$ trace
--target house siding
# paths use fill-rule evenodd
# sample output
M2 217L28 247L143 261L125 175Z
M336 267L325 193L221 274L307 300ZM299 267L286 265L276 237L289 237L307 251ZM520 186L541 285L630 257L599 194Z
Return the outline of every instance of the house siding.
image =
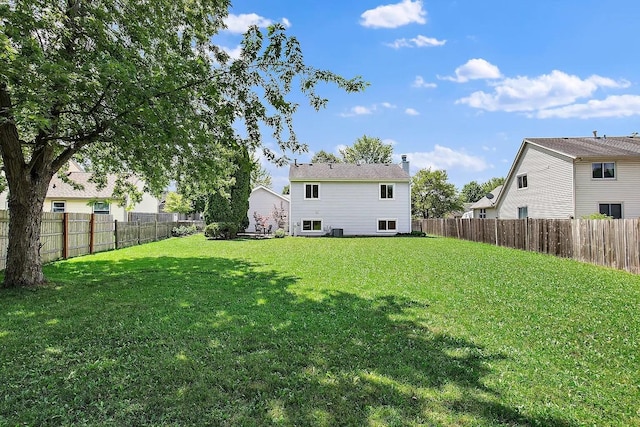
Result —
M311 181L291 182L290 192L291 202L291 232L296 235L316 236L325 234L334 228L342 228L344 235L393 235L399 232L410 232L411 228L410 213L410 191L408 182L395 182L394 199L390 200L380 199L379 185L391 182L382 180L378 182L312 181L320 184L320 197L316 200L305 200L304 195L304 184ZM306 232L302 230L302 220L322 220L322 232ZM377 228L379 219L395 219L397 223L397 230L393 231L379 232Z
M498 216L498 210L495 208L484 208L486 211L486 219L496 219ZM482 217L480 215L481 213L481 208L474 208L473 211L473 218L477 219Z
M263 188L257 188L252 191L249 200L249 208L248 212L249 226L245 231L254 232L256 230L255 226L254 211L261 215L269 217L268 225L272 225L272 230L277 230L277 223L271 216L274 209L274 204L278 208L282 205L287 213L289 212L289 201Z
M622 203L622 218L640 218L640 160L603 158L579 161L575 162L576 178L576 214L578 218L598 212L598 204L603 203ZM612 162L616 162L616 178L612 180L593 179L591 166L593 162Z
M526 144L503 189L497 216L502 219L513 219L518 218L518 208L527 206L529 218L547 218L566 219L574 216L573 171L573 163L571 159L540 147ZM527 189L519 189L517 177L527 174Z

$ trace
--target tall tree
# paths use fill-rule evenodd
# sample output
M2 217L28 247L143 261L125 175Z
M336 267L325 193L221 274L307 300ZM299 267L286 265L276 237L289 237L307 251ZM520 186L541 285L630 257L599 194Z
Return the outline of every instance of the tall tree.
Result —
M331 153L327 152L323 150L319 150L321 151L316 152L312 158L310 163L342 163L342 160L335 155Z
M265 169L260 162L260 159L256 156L252 154L251 159L250 187L252 189L258 186L263 186L270 189L272 188L272 177L268 170Z
M479 200L487 194L483 189L481 185L476 181L471 181L463 186L460 193L461 198L463 202L474 203Z
M505 178L501 177L494 177L482 184L482 189L485 195L489 193L495 189L497 187L504 184L505 180Z
M290 193L290 184L286 184L283 188L282 193L284 195L289 195Z
M448 176L446 171L442 170L432 170L429 168L419 170L417 174L413 176L412 181L411 193L412 205L412 213L415 217L426 218L442 218L448 213L462 209L462 205L457 193L456 188L453 184L448 182Z
M344 162L349 163L356 163L360 162L369 163L391 163L392 161L393 148L391 144L385 144L378 138L364 135L355 141L353 145L340 150Z
M304 152L307 148L297 140L291 118L299 105L285 98L295 81L316 110L328 102L314 90L318 82L331 82L349 92L360 91L367 85L359 78L348 80L330 72L306 66L297 39L287 36L282 25L273 25L264 33L254 26L244 36L240 58L232 59L212 42L212 37L221 29L230 4L229 0L166 0L140 1L23 0L0 2L0 150L9 192L10 221L4 287L36 285L44 281L39 243L43 204L50 180L73 158L88 167L99 184L105 184L108 172L119 175L118 193L135 191L127 180L134 173L145 179L149 189L158 194L174 179L179 185L193 181L201 187L216 188L232 169L231 156L241 146L252 150L261 144L261 124L270 126L282 152ZM269 152L268 159L280 163L288 161ZM246 129L246 138L235 132L240 124Z

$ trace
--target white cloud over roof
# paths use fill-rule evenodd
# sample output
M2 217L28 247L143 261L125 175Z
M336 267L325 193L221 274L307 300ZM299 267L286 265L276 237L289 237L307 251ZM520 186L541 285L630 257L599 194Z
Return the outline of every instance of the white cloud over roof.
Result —
M597 90L603 88L613 89L629 87L629 81L616 81L612 79L596 75L591 76L585 79L556 70L550 73L534 77L520 76L513 78L506 78L500 81L489 83L493 87L493 91L476 91L469 96L455 101L459 104L465 104L473 108L491 111L522 112L540 112L531 116L540 117L577 117L569 114L578 114L578 110L584 111L589 105L584 103L582 107L566 108L580 99L592 97ZM611 110L611 106L605 106L601 101L599 104L593 103L590 107L596 107L603 111L607 109ZM557 108L565 107L562 112ZM541 110L549 110L545 114ZM623 100L628 103L628 99Z
M541 110L536 113L534 117L541 118L579 118L583 119L594 118L621 117L627 117L635 115L640 115L640 95L621 95L617 96L609 96L603 100L590 100L586 103L569 105L560 107Z
M426 11L423 9L422 0L404 0L399 3L379 6L373 9L367 10L361 14L361 25L366 27L375 28L395 28L413 23L426 24Z
M475 58L469 60L463 65L455 69L455 77L450 76L440 77L440 79L463 83L473 80L482 79L498 79L502 77L502 75L498 67L481 58Z
M446 170L451 169L460 168L476 172L480 172L491 168L491 165L487 164L483 158L470 155L463 151L457 151L447 147L439 145L435 145L434 150L430 152L421 152L407 153L408 158L411 163L411 167L419 169L427 168L436 169L442 169Z

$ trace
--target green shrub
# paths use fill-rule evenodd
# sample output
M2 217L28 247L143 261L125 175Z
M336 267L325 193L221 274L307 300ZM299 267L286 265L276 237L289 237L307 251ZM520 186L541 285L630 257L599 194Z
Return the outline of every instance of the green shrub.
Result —
M581 218L584 219L594 220L601 219L612 219L614 218L605 214L599 213L593 213L591 214L582 216Z
M172 230L172 236L177 237L182 237L194 234L198 231L196 226L195 225L191 225L189 226L184 226L174 227Z
M275 232L274 236L277 238L284 238L286 234L285 230L282 228L278 228Z
M236 237L238 232L238 227L236 224L229 222L213 222L215 223L208 224L205 229L205 236L209 238L216 239L220 239L227 240L232 239Z
M397 233L396 236L413 237L426 237L427 235L425 232L419 231L414 230L409 233Z

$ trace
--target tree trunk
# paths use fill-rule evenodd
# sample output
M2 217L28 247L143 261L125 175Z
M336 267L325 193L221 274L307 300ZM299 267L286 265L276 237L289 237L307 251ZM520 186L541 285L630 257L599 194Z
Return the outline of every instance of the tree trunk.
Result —
M7 265L3 287L19 287L36 286L45 282L42 267L40 248L40 241L43 205L50 178L44 182L37 183L17 197L13 197L14 192L10 191L9 202L9 233L7 257Z

